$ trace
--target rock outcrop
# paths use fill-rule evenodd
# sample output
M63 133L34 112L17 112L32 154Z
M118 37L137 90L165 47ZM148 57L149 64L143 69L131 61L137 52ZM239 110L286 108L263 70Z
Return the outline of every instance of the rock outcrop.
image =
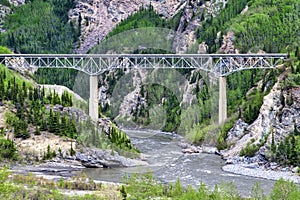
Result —
M5 32L5 30L3 28L5 16L11 13L11 9L8 7L0 4L0 33Z
M219 50L221 52L219 53L230 54L235 53L239 53L237 49L235 49L234 44L234 33L232 32L228 32L227 34L223 36L222 45Z
M288 134L294 130L294 124L299 125L300 121L300 115L299 117L300 107L300 88L294 89L290 91L281 91L280 83L285 75L281 74L277 81L268 95L264 97L264 101L262 106L258 117L252 124L248 125L241 120L239 120L235 123L233 128L229 131L227 141L233 143L230 149L222 152L225 158L230 158L239 155L240 151L249 143L258 144L267 134L267 140L265 144L260 148L258 155L264 157L268 152L270 148L272 137L271 130L274 134L275 141L280 141L284 139ZM289 105L285 103L289 97L288 94L292 94L293 104ZM285 100L282 102L281 96L282 94Z
M26 0L9 0L10 3L15 6L19 6L25 4L26 2Z
M130 15L138 11L142 7L148 7L150 4L150 0L106 0L102 1L90 0L81 0L75 2L75 8L69 11L69 16L70 20L80 24L81 29L80 46L76 51L78 53L85 53L91 48L99 43L121 20L125 19ZM181 4L186 1L180 0L167 0L165 1L151 1L151 4L154 8L159 14L165 17L172 17L179 9Z
M75 158L76 156L76 160L81 162L83 166L90 168L102 168L123 167L130 167L137 166L145 165L149 164L144 161L134 159L126 158L122 156L119 155L118 152L114 152L110 150L92 149L86 149L83 153L77 152Z
M105 0L101 1L91 0L80 0L75 2L75 8L69 11L69 19L75 24L80 27L81 33L80 40L75 53L85 53L94 46L104 39L109 32L119 23L130 15L136 12L142 7L147 8L151 5L158 14L164 18L171 18L180 11L183 11L177 31L179 33L177 38L175 40L173 47L173 52L182 53L188 49L190 45L196 43L195 31L205 16L203 15L215 15L227 2L218 0L214 1L206 1L204 4L202 0L191 1L179 0L158 0L154 1L146 0Z

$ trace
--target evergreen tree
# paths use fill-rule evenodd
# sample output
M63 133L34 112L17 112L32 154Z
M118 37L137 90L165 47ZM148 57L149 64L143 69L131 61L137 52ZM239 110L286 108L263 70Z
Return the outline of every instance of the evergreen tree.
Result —
M294 122L294 128L293 135L296 136L300 136L300 132L298 130L296 122Z

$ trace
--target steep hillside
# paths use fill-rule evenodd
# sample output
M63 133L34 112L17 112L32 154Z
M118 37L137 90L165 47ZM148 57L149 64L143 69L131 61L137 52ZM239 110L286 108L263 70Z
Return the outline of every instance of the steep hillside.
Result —
M97 148L92 151L97 150L109 155L111 150L118 152L122 155L133 155L137 156L138 151L132 146L128 137L122 132L110 121L106 119L100 120L96 123L92 122L87 115L82 111L73 107L73 96L65 91L56 92L57 86L54 89L50 87L42 87L29 78L25 78L16 72L0 65L0 114L1 118L0 125L0 159L8 160L13 159L19 162L31 163L54 158L59 159L75 159L82 162L87 166L93 165L81 159L85 159L85 154L89 154L91 150L89 147ZM99 167L109 163L105 162L105 156L92 161ZM125 159L126 163L122 161L121 157L109 158L117 160L113 161L118 163L121 158L120 166L127 165L135 162ZM0 49L8 50L1 47Z
M299 112L300 98L299 100L300 82L299 76L300 68L300 61L299 46L295 53L293 52L291 56L291 62L285 64L289 67L279 75L276 83L272 88L269 94L264 97L262 105L260 108L258 117L253 121L246 123L240 119L234 123L233 127L229 131L225 142L228 144L228 149L223 152L224 157L229 158L235 156L254 156L261 161L274 161L281 165L299 165L299 157L298 153L299 145L299 128L300 123Z
M266 52L286 52L294 48L298 45L300 40L299 29L300 23L299 18L300 6L300 2L296 0L269 0L265 1L261 0L245 0L241 1L237 0L230 0L221 12L219 16L210 19L201 25L197 32L198 41L201 43L203 40L209 47L209 53L217 52L222 43L222 36L231 31L233 32L233 39L235 47L242 53L249 52L247 51L256 52L262 50Z

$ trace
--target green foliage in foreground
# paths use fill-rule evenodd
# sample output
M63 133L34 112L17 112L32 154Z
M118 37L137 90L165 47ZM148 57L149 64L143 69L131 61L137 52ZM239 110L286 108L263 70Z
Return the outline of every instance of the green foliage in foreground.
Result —
M10 173L6 168L0 168L0 199L7 199L77 199L121 199L125 200L142 199L158 199L193 200L197 199L202 200L236 200L245 199L276 200L280 199L285 200L295 200L300 198L300 193L299 186L291 182L280 179L275 183L269 196L265 195L258 182L252 187L251 196L250 198L242 198L233 183L224 183L216 186L211 190L205 185L202 182L197 190L190 186L184 187L179 180L172 184L163 184L155 179L151 174L141 175L133 174L130 178L126 177L125 180L125 184L121 186L110 186L106 190L106 186L100 183L96 183L92 180L86 181L86 176L77 176L71 179L73 181L66 181L62 179L56 182L36 177L30 174L26 176L22 175L14 175L9 179ZM81 196L68 196L60 191L63 189L78 190L86 190L93 191L92 194Z
M197 199L210 200L208 199L217 200L232 200L245 199L240 196L238 192L233 183L225 183L215 187L213 190L208 189L208 187L203 184L200 184L199 188L195 190L192 186L183 187L178 179L174 184L165 185L155 180L151 174L147 175L132 175L131 178L126 178L126 185L121 187L121 193L124 199L162 199L191 200ZM300 191L298 186L296 184L280 179L275 184L273 188L269 197L265 195L263 191L260 188L259 183L253 186L251 194L252 198L248 199L269 199L273 200L284 199L299 199L300 195Z
M109 199L109 197L113 197L115 199L118 197L116 189L113 191L109 191L114 194L106 194L108 193L101 194L102 187L102 183L96 183L92 180L86 182L86 177L76 177L71 181L65 181L61 178L59 182L56 182L36 177L30 174L26 176L22 175L14 175L9 178L10 174L8 170L4 168L0 168L0 199L5 199L9 200L14 199L21 199L26 200L32 199L47 200L51 199L56 200L69 200L80 200ZM77 190L87 190L98 191L93 194L75 195L69 196L61 192L62 189Z
M4 136L1 132L0 134L0 162L3 159L17 159L17 156L16 147L13 141L13 140L8 139L4 138Z

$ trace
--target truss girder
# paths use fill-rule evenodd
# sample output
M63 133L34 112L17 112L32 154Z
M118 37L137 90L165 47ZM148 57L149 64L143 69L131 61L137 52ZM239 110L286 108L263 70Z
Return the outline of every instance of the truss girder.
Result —
M75 69L91 75L98 75L108 70L122 68L143 68L147 69L162 68L193 69L198 68L215 74L219 76L226 76L237 71L248 69L269 69L274 68L283 62L287 58L287 54L128 54L124 55L98 54L0 54L0 64L5 64L7 67L16 68L67 68Z

